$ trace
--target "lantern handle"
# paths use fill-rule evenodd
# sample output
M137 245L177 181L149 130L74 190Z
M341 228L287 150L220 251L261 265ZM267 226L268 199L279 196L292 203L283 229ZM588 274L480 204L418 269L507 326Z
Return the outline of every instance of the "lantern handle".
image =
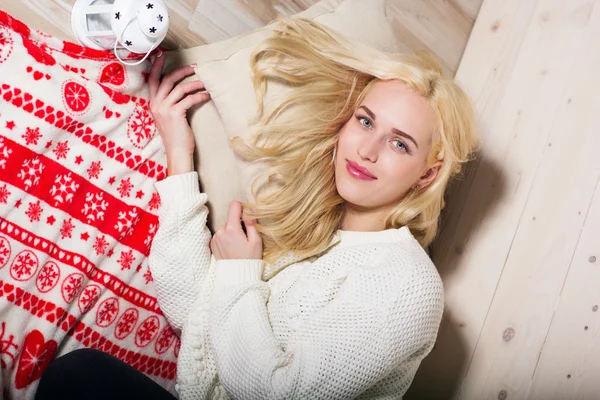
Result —
M142 59L134 63L130 63L125 61L118 55L117 50L117 45L120 41L124 32L129 25L135 18L139 14L139 10L136 10L132 17L130 17L127 23L123 28L119 34L118 34L113 47L113 51L118 60L123 64L130 66L138 65L145 61L152 51L157 48L159 43L160 42L156 41Z

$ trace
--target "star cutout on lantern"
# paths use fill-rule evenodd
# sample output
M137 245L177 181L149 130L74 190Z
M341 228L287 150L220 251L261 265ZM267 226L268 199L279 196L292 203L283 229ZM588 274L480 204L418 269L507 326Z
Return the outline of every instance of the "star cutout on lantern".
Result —
M146 5L147 9L153 9L153 4L151 3L149 3Z
M161 22L163 21L163 16L159 14L157 18L158 21Z
M81 155L78 155L75 160L75 162L78 166L79 165L83 162L83 159Z
M18 199L15 203L15 208L19 208L22 203L21 199Z
M48 148L52 146L52 140L50 140L46 143L45 148Z
M110 177L108 182L110 186L111 185L114 184L116 179L115 176L111 176L113 177Z
M156 28L154 27L153 27L149 29L150 33L155 33L156 32Z
M14 121L7 121L6 124L6 128L12 130L15 126L15 125Z
M131 46L132 44L132 42L128 40L126 42L125 40L125 44L128 46Z
M53 225L56 220L54 216L53 217L52 215L47 218L47 222L49 225Z
M143 191L139 190L141 191L136 192L136 198L140 199L142 198L144 194Z
M90 235L86 232L85 232L81 234L80 237L82 240L87 241L89 239Z
M115 19L119 20L120 18L120 12L116 12L118 13L115 13Z

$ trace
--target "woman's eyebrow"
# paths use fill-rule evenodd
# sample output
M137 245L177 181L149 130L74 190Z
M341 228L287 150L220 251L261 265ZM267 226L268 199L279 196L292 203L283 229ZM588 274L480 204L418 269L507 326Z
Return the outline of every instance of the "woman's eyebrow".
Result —
M392 128L392 132L398 135L405 137L413 142L417 148L418 150L418 145L415 139L410 135L396 128ZM358 108L363 108L368 115L375 121L376 117L374 113L366 106L362 105Z

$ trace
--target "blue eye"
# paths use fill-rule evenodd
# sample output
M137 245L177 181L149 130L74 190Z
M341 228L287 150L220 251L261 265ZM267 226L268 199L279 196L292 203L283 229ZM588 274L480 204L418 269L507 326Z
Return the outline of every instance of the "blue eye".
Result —
M408 152L408 149L404 143L401 141L397 140L394 142L400 143L406 152L407 150ZM403 149L399 147L397 147L400 149Z
M368 118L361 116L357 116L357 118L361 124L362 125L368 128L370 128L372 127L372 123ZM363 124L363 120L368 122L368 125Z

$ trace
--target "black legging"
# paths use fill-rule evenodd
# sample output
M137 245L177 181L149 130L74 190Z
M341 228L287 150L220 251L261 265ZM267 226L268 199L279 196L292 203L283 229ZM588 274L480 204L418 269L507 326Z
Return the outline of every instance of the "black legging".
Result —
M63 400L78 399L145 399L170 400L177 399L165 389L145 375L119 359L101 351L90 349L79 349L71 352L52 361L42 376L34 399L59 399Z

